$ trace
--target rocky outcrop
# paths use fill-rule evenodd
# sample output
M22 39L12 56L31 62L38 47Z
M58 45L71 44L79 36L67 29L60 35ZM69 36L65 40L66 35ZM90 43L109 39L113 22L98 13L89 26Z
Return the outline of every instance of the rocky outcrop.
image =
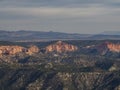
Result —
M31 55L31 54L39 52L39 48L36 46L32 46L29 48L28 49L24 47L20 46L0 46L0 56L5 55L14 55L18 53L25 53Z
M39 48L38 47L33 45L32 47L31 45L29 49L28 47L28 51L27 54L31 55L35 53L38 53L39 52Z
M105 42L99 45L95 45L97 46L92 47L92 49L96 49L99 53L103 55L107 53L108 52L114 52L119 53L120 51L120 44L118 42L117 44L109 42Z
M26 48L19 46L0 46L0 55L12 55L22 52L26 52Z
M59 41L54 44L50 45L46 47L46 52L53 52L53 51L61 53L64 52L69 52L76 51L78 48L76 46L69 44L66 43L61 41Z
M113 52L120 52L120 43L116 44L108 42L106 43L109 50Z
M119 44L115 44L110 42L106 42L98 46L98 49L104 51L102 50L106 50L106 49L113 52L120 52L120 44L118 43Z

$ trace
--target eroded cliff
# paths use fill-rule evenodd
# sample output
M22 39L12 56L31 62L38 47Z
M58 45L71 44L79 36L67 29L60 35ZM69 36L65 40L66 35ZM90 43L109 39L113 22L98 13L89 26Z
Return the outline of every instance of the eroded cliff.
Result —
M109 50L115 52L120 52L120 43L115 44L110 42L106 43Z
M79 48L78 47L70 44L64 43L66 42L59 41L54 44L52 44L46 47L46 52L51 52L55 51L60 53L65 52L70 52L75 51Z
M35 53L38 53L40 50L37 46L33 45L29 47L28 50L27 54L31 55Z
M104 42L104 43L97 45L96 44L93 48L92 46L91 49L96 49L99 53L103 55L109 52L113 52L118 53L120 52L120 43L116 43L108 42Z
M14 46L0 46L0 56L5 55L14 55L18 53L25 53L30 55L34 53L38 53L39 52L39 48L36 46L32 46L29 48L27 48L20 46L15 45L17 46L12 45Z
M17 53L24 52L26 52L26 48L19 46L0 46L0 55L4 55L2 54L7 55L13 55Z
M0 89L3 90L37 90L120 90L119 88L120 84L120 76L119 72L99 72L81 72L77 73L61 72L42 72L41 70L31 69L17 69L13 70L9 69L3 69L5 70L0 69L0 73L3 73L0 76Z

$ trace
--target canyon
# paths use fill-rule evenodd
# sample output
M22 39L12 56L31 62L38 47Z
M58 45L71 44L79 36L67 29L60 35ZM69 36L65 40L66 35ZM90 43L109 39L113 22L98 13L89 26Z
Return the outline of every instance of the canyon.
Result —
M0 46L0 90L120 90L120 72L119 41L113 42L115 41L55 41L51 42L27 43L11 43L2 42ZM95 54L90 51L94 51L95 49ZM96 53L96 51L101 53ZM110 55L106 55L106 53L108 54ZM111 56L113 55L114 57Z
M11 70L5 69L4 72L1 68L0 70L0 73L4 73L6 75L1 75L0 78L0 89L3 90L120 90L120 77L118 72L113 72L115 73L109 72L81 72L77 73L63 72L43 72L40 70L33 69L29 69L23 70L25 69L19 69ZM5 86L7 87L2 87Z

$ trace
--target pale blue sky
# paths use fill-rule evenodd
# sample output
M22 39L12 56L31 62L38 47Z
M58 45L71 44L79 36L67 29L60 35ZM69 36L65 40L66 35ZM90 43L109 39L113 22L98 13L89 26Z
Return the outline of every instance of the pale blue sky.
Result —
M28 30L47 31L65 32L72 33L99 33L105 31L120 31L120 0L0 0L0 30Z

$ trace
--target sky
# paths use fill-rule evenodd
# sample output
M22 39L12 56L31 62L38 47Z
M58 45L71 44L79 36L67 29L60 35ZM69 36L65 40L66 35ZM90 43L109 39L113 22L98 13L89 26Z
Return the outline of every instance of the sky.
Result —
M59 32L76 33L80 33L91 34L100 33L106 31L120 31L120 0L0 0L0 30L23 30L42 31L52 31Z

